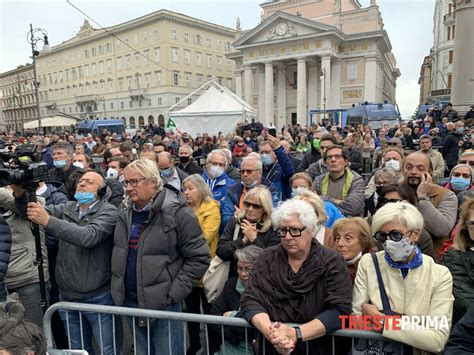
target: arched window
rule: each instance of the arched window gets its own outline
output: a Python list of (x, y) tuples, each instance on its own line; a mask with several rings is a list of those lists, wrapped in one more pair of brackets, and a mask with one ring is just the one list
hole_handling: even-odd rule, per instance
[(149, 117), (148, 115), (148, 124), (154, 124), (155, 122), (154, 123), (154, 118), (151, 114)]
[(140, 130), (142, 128), (144, 128), (145, 124), (144, 118), (143, 116), (139, 116), (138, 122)]
[(136, 128), (135, 119), (132, 115), (130, 118), (130, 127), (131, 129), (135, 129)]
[(165, 119), (163, 115), (161, 113), (158, 117), (158, 123), (160, 126), (164, 126), (165, 124)]

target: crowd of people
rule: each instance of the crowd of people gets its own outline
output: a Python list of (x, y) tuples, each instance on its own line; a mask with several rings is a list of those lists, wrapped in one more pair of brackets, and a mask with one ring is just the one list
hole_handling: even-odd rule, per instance
[[(384, 124), (376, 131), (370, 126), (287, 126), (274, 135), (256, 121), (238, 127), (236, 132), (211, 136), (205, 133), (195, 137), (151, 126), (122, 137), (105, 131), (99, 136), (56, 133), (0, 136), (5, 145), (35, 143), (37, 156), (49, 167), (48, 179), (37, 184), (35, 203), (22, 185), (4, 181), (0, 191), (0, 302), (17, 293), (24, 310), (24, 320), (0, 319), (0, 351), (14, 354), (29, 337), (14, 335), (29, 331), (36, 340), (23, 348), (40, 355), (45, 344), (40, 339), (42, 324), (41, 287), (46, 286), (48, 305), (60, 301), (178, 312), (199, 313), (246, 319), (255, 330), (209, 327), (209, 344), (202, 344), (200, 323), (189, 323), (186, 329), (179, 321), (136, 319), (127, 317), (128, 329), (123, 329), (119, 317), (109, 314), (61, 312), (52, 321), (55, 346), (111, 354), (122, 353), (124, 332), (133, 331), (135, 352), (154, 354), (196, 354), (207, 345), (210, 353), (331, 354), (330, 334), (342, 327), (341, 316), (350, 314), (376, 316), (387, 314), (445, 317), (450, 329), (440, 329), (428, 325), (427, 329), (395, 330), (388, 325), (379, 329), (385, 340), (337, 343), (337, 353), (374, 353), (467, 354), (474, 350), (474, 227), (473, 142), (474, 117), (437, 116), (431, 110), (423, 120), (391, 126)], [(41, 284), (31, 223), (39, 225), (45, 285)]]

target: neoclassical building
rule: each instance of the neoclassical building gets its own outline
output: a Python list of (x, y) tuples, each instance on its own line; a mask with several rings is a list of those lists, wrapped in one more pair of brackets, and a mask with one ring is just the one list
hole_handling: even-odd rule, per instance
[(231, 44), (235, 39), (236, 30), (211, 23), (167, 10), (160, 10), (148, 15), (104, 29), (95, 29), (86, 20), (74, 37), (58, 45), (52, 47), (48, 53), (41, 52), (37, 59), (37, 68), (40, 85), (40, 111), (42, 117), (63, 113), (80, 118), (122, 118), (129, 128), (143, 127), (149, 123), (164, 123), (169, 108), (212, 78), (228, 88), (235, 90), (234, 74), (235, 68), (233, 61), (225, 57), (226, 52), (231, 51)]
[(278, 127), (290, 123), (306, 124), (309, 110), (350, 108), (352, 104), (365, 101), (382, 103), (384, 101), (395, 102), (396, 79), (400, 76), (389, 38), (384, 26), (380, 12), (375, 0), (371, 0), (370, 7), (364, 8), (355, 0), (281, 0), (264, 2), (261, 6), (263, 10), (261, 23), (251, 30), (240, 33), (240, 37), (233, 43), (234, 51), (226, 56), (236, 61), (236, 93), (247, 102), (257, 108), (259, 120), (266, 125), (273, 121)]

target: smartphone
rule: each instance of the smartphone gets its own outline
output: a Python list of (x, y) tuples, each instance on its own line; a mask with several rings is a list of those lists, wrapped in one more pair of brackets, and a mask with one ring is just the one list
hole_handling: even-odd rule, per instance
[(276, 138), (276, 128), (272, 127), (274, 128), (269, 128), (268, 133), (272, 136)]

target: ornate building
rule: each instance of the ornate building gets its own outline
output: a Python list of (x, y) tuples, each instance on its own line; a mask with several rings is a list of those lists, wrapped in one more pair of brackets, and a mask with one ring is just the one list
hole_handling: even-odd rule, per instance
[(271, 121), (280, 126), (290, 123), (307, 124), (308, 110), (349, 108), (353, 104), (364, 101), (380, 103), (384, 101), (395, 102), (396, 79), (400, 76), (387, 32), (383, 29), (384, 25), (376, 1), (372, 0), (369, 7), (364, 8), (355, 0), (291, 0), (286, 1), (269, 1), (262, 4), (262, 22), (252, 30), (243, 33), (233, 44), (235, 51), (226, 56), (236, 61), (236, 93), (250, 104), (257, 108), (260, 121), (268, 125)]
[(149, 123), (164, 123), (168, 108), (189, 94), (211, 78), (234, 90), (234, 62), (225, 58), (225, 53), (231, 51), (231, 44), (235, 39), (235, 30), (166, 10), (161, 10), (145, 16), (105, 29), (95, 29), (86, 21), (74, 37), (54, 47), (47, 53), (41, 53), (37, 60), (38, 79), (40, 83), (40, 108), (42, 117), (63, 113), (82, 118), (122, 118), (129, 128), (143, 127)]

